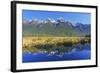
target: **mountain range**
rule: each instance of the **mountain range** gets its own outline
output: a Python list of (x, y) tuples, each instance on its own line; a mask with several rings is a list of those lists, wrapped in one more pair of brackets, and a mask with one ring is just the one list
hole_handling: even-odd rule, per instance
[(61, 17), (59, 18), (55, 19), (57, 20), (50, 18), (45, 19), (47, 20), (31, 19), (33, 20), (24, 19), (22, 20), (23, 28), (23, 36), (83, 36), (90, 35), (90, 32), (91, 28), (90, 24), (86, 24), (80, 23), (72, 24), (72, 22), (68, 21)]

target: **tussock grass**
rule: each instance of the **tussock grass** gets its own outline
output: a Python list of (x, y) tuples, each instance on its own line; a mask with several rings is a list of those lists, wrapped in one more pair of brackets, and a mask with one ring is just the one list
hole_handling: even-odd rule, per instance
[(52, 49), (52, 50), (56, 48), (62, 47), (63, 48), (67, 46), (71, 46), (76, 44), (80, 44), (78, 43), (82, 44), (86, 43), (90, 43), (90, 38), (88, 37), (23, 37), (23, 51), (26, 50), (33, 52), (36, 52), (42, 50), (46, 50), (50, 49), (48, 50)]

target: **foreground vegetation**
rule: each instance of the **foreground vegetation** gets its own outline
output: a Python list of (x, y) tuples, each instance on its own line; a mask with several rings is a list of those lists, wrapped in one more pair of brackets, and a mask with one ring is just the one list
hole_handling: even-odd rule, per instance
[(81, 46), (78, 44), (82, 44), (82, 45), (86, 43), (90, 43), (90, 38), (88, 37), (23, 37), (23, 52), (25, 52), (26, 51), (36, 53), (34, 52), (39, 52), (54, 53), (58, 53), (62, 54), (64, 52), (68, 52), (72, 50), (72, 46), (73, 47), (77, 46), (75, 45), (79, 46), (77, 45)]

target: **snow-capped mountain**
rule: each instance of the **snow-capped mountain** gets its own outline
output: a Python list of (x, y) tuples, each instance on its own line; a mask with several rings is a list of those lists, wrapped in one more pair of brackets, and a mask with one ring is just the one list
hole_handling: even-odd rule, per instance
[(36, 32), (35, 31), (37, 32), (38, 30), (38, 34), (40, 31), (40, 33), (47, 34), (52, 34), (50, 33), (54, 34), (57, 33), (55, 34), (63, 33), (65, 35), (71, 35), (69, 36), (74, 35), (78, 36), (83, 35), (81, 36), (85, 35), (83, 36), (87, 35), (90, 35), (90, 29), (91, 31), (90, 26), (91, 28), (90, 24), (87, 24), (77, 23), (74, 25), (73, 26), (72, 22), (66, 20), (62, 17), (60, 17), (56, 19), (50, 18), (45, 19), (47, 20), (34, 19), (30, 20), (26, 19), (23, 19), (22, 24), (23, 22), (23, 29), (26, 28), (24, 29), (29, 29), (31, 33), (31, 31), (34, 32), (32, 31)]

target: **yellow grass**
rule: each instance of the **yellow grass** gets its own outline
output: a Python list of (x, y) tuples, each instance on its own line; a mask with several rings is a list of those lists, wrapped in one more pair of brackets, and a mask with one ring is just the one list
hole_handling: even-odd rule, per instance
[(23, 37), (23, 52), (26, 50), (32, 52), (38, 52), (39, 50), (43, 50), (48, 51), (52, 50), (56, 48), (59, 48), (60, 47), (64, 49), (64, 47), (69, 46), (75, 45), (81, 43), (82, 44), (86, 43), (90, 43), (90, 38), (88, 37)]
[[(66, 42), (79, 43), (81, 39), (84, 39), (84, 37), (23, 37), (23, 46), (27, 46), (31, 44), (37, 45), (38, 44), (43, 44), (47, 43), (54, 44), (59, 43)], [(85, 38), (85, 41), (88, 41), (89, 38)]]

